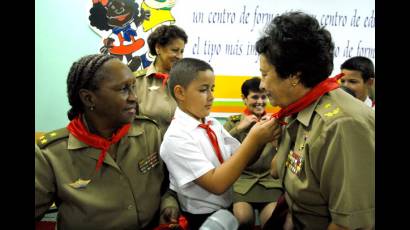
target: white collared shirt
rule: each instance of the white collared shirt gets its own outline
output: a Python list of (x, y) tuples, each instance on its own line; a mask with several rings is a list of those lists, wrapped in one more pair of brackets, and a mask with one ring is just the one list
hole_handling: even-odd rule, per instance
[[(232, 188), (221, 195), (214, 195), (193, 182), (195, 180), (214, 168), (218, 167), (220, 163), (213, 148), (205, 129), (198, 127), (199, 121), (187, 114), (177, 107), (175, 111), (174, 117), (164, 136), (160, 149), (160, 156), (166, 164), (169, 172), (170, 188), (177, 192), (179, 201), (181, 205), (182, 210), (195, 214), (207, 214), (230, 206), (232, 202)], [(241, 143), (230, 135), (216, 119), (212, 118), (206, 117), (205, 122), (211, 121), (211, 129), (215, 132), (221, 151), (222, 156), (225, 162), (236, 150)]]
[(364, 102), (367, 106), (373, 109), (375, 109), (374, 103), (373, 102), (368, 95)]

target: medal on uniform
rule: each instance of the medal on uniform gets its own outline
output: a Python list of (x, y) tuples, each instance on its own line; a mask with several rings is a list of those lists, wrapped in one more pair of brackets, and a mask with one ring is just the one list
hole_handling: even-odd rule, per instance
[(291, 150), (288, 155), (286, 162), (285, 161), (286, 167), (288, 167), (290, 171), (299, 177), (301, 176), (302, 169), (304, 168), (304, 157), (299, 153), (295, 151)]
[(139, 170), (143, 173), (145, 174), (146, 173), (159, 164), (159, 160), (158, 155), (156, 152), (151, 154), (148, 157), (142, 160), (138, 163)]

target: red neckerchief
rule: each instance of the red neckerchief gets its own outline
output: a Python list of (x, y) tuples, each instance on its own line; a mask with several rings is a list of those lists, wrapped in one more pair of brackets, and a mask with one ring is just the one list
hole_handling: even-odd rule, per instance
[(207, 124), (199, 124), (198, 126), (206, 130), (208, 136), (210, 140), (215, 152), (218, 159), (221, 164), (222, 164), (224, 160), (223, 159), (220, 149), (217, 139), (217, 137), (215, 133), (210, 127), (212, 121), (208, 121)]
[(79, 140), (92, 147), (102, 150), (99, 156), (95, 171), (98, 171), (102, 164), (106, 155), (107, 151), (111, 145), (117, 143), (121, 138), (127, 134), (131, 124), (127, 124), (118, 129), (116, 133), (113, 133), (112, 137), (108, 140), (102, 137), (95, 134), (90, 133), (86, 128), (81, 119), (81, 115), (79, 115), (72, 120), (71, 120), (67, 127), (70, 133)]
[(158, 79), (162, 79), (162, 87), (164, 88), (169, 77), (169, 74), (165, 73), (162, 73), (158, 72), (151, 75), (154, 75), (152, 76)]
[(174, 229), (183, 230), (188, 230), (188, 222), (186, 218), (182, 215), (180, 215), (178, 219), (178, 223), (172, 224), (161, 224), (154, 229), (155, 230), (170, 230)]
[[(253, 113), (247, 108), (249, 107), (246, 107), (243, 112), (243, 114), (247, 115), (245, 116), (253, 115)], [(266, 111), (264, 110), (262, 114), (260, 115), (261, 119), (265, 114), (266, 116)]]
[[(280, 119), (286, 117), (299, 112), (307, 107), (312, 103), (318, 99), (320, 97), (326, 93), (339, 87), (340, 86), (338, 82), (337, 82), (343, 75), (344, 77), (344, 73), (341, 73), (332, 78), (328, 78), (325, 80), (321, 82), (313, 88), (305, 95), (297, 101), (282, 109), (276, 113), (271, 116), (278, 119)], [(282, 125), (286, 125), (286, 122), (279, 121), (281, 122), (278, 122)]]

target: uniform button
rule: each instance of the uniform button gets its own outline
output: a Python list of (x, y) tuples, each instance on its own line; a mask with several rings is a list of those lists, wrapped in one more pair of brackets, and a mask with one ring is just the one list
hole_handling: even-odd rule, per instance
[(133, 205), (129, 205), (128, 208), (128, 210), (131, 210), (133, 207)]

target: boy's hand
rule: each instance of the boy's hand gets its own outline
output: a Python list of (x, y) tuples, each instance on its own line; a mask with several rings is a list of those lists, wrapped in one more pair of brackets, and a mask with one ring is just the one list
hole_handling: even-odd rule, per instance
[(260, 120), (261, 121), (269, 120), (271, 118), (272, 114), (270, 113), (268, 113), (264, 115)]
[(262, 120), (254, 125), (249, 132), (248, 137), (250, 134), (254, 140), (255, 141), (261, 145), (263, 145), (271, 141), (277, 140), (279, 137), (281, 133), (281, 129), (277, 119), (273, 118), (270, 118), (266, 120)]
[(256, 116), (252, 114), (252, 115), (245, 116), (243, 120), (241, 120), (237, 127), (237, 129), (241, 131), (242, 130), (246, 129), (252, 124), (257, 122), (258, 120), (257, 116)]

